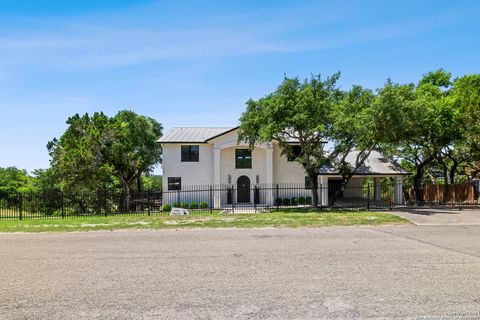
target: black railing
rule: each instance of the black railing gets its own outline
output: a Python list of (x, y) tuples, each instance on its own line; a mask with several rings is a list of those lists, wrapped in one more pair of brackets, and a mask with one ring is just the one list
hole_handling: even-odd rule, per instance
[[(378, 184), (355, 181), (344, 187), (333, 180), (327, 185), (319, 185), (318, 189), (313, 191), (305, 187), (303, 183), (258, 184), (240, 188), (235, 185), (216, 185), (182, 186), (182, 190), (172, 190), (141, 192), (136, 192), (124, 195), (119, 191), (108, 191), (88, 192), (71, 194), (60, 192), (16, 193), (0, 193), (0, 220), (13, 220), (117, 215), (153, 215), (170, 214), (171, 208), (178, 207), (188, 209), (192, 212), (200, 211), (232, 213), (294, 210), (329, 209), (365, 209), (369, 210), (435, 206), (466, 207), (480, 206), (478, 189), (476, 185), (465, 184), (449, 186), (446, 193), (442, 185), (420, 185), (416, 187), (404, 187), (399, 183), (394, 182)], [(313, 203), (313, 192), (318, 195), (318, 204)]]

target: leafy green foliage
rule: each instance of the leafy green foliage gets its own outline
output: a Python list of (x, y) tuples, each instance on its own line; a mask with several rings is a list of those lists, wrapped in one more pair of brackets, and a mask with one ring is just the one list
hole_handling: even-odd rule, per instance
[(5, 168), (0, 168), (0, 192), (7, 193), (21, 193), (31, 191), (33, 190), (32, 179), (27, 173), (26, 170), (22, 170), (15, 167), (9, 167)]
[(95, 189), (104, 189), (115, 180), (122, 187), (123, 193), (121, 209), (126, 212), (129, 207), (129, 194), (132, 184), (144, 174), (149, 173), (155, 165), (161, 162), (161, 146), (156, 142), (162, 135), (162, 126), (154, 119), (139, 115), (131, 111), (119, 111), (114, 117), (109, 117), (99, 111), (91, 116), (87, 114), (81, 116), (77, 114), (67, 120), (68, 127), (65, 133), (58, 139), (54, 139), (48, 143), (47, 147), (52, 158), (51, 163), (52, 167), (60, 176), (62, 188), (71, 189), (80, 188)]
[[(302, 82), (297, 78), (285, 78), (281, 85), (272, 93), (256, 101), (250, 99), (247, 103), (247, 108), (240, 118), (239, 139), (247, 142), (252, 146), (258, 142), (270, 143), (272, 141), (279, 143), (283, 155), (294, 159), (302, 165), (312, 182), (312, 194), (315, 204), (318, 203), (318, 196), (316, 192), (318, 188), (318, 176), (322, 167), (330, 163), (324, 151), (324, 145), (328, 140), (333, 122), (333, 110), (342, 95), (336, 84), (340, 74), (338, 73), (323, 80), (320, 75), (311, 77), (311, 79)], [(294, 154), (291, 141), (298, 143), (302, 150), (300, 155)]]

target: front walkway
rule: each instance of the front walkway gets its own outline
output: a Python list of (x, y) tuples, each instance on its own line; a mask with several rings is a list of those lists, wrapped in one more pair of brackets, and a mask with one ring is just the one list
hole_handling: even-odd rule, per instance
[(480, 209), (463, 209), (463, 210), (447, 208), (424, 208), (422, 209), (396, 209), (393, 211), (386, 211), (384, 212), (397, 215), (405, 218), (417, 225), (480, 225)]

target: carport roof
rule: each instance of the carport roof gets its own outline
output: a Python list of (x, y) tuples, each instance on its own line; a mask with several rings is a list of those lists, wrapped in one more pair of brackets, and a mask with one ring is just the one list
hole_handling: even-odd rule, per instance
[[(354, 175), (409, 175), (410, 173), (400, 168), (398, 164), (384, 155), (377, 151), (372, 151), (369, 156), (365, 162), (357, 171)], [(357, 151), (353, 151), (348, 155), (346, 159), (352, 167), (355, 165), (355, 160), (358, 153)], [(323, 168), (321, 174), (324, 175), (332, 175), (339, 174), (332, 168)]]

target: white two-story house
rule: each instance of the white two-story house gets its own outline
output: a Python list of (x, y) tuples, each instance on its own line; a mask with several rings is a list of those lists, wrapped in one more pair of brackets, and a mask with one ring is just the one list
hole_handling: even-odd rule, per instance
[[(291, 185), (297, 196), (308, 196), (310, 192), (306, 175), (301, 165), (281, 154), (281, 149), (276, 141), (266, 144), (258, 144), (252, 149), (245, 143), (238, 141), (238, 127), (226, 128), (176, 127), (171, 130), (159, 140), (163, 148), (163, 177), (164, 195), (180, 193), (183, 201), (201, 201), (212, 202), (213, 207), (222, 207), (233, 203), (256, 203), (268, 206), (273, 204), (278, 195), (278, 188), (285, 195)], [(346, 198), (362, 197), (361, 187), (365, 178), (372, 178), (375, 182), (375, 198), (380, 201), (381, 178), (389, 177), (395, 181), (393, 197), (396, 203), (402, 203), (402, 182), (406, 172), (377, 152), (373, 152), (365, 164), (349, 182), (342, 195)], [(340, 181), (340, 176), (331, 170), (325, 169), (319, 177), (319, 200), (321, 205), (328, 206), (329, 189), (336, 188)], [(255, 193), (256, 186), (264, 190), (261, 195)], [(222, 192), (231, 187), (234, 193)], [(305, 184), (304, 192), (297, 191)], [(211, 192), (206, 191), (213, 188), (213, 197)]]

